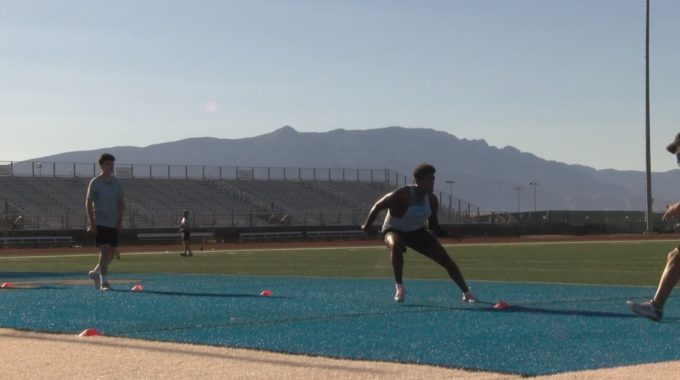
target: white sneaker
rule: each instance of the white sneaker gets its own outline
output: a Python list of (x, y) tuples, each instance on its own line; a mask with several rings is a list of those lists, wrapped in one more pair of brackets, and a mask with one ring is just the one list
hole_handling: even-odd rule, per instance
[(463, 293), (462, 300), (464, 302), (471, 303), (475, 303), (478, 301), (476, 297), (469, 291)]
[(102, 284), (101, 282), (101, 286), (100, 290), (103, 291), (110, 291), (111, 289), (111, 288), (108, 282), (103, 282)]
[(638, 303), (631, 301), (627, 301), (626, 303), (629, 308), (636, 314), (656, 321), (660, 321), (663, 316), (663, 311), (656, 308), (653, 303), (649, 301)]
[(93, 271), (89, 271), (88, 273), (88, 277), (92, 279), (96, 290), (99, 290), (101, 286), (101, 281), (100, 274), (97, 272)]
[(395, 288), (395, 292), (394, 301), (398, 303), (403, 303), (405, 298), (405, 289), (403, 285), (396, 285)]

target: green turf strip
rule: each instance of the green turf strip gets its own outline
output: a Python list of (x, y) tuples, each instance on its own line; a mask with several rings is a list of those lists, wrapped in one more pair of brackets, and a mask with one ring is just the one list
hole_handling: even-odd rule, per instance
[[(468, 280), (639, 285), (655, 285), (664, 266), (667, 253), (677, 245), (672, 241), (645, 241), (641, 242), (619, 242), (503, 244), (487, 245), (458, 245), (446, 246), (449, 252), (460, 267)], [(392, 277), (388, 253), (384, 247), (368, 248), (285, 249), (214, 251), (197, 252), (194, 257), (186, 258), (173, 251), (154, 254), (123, 251), (122, 259), (112, 262), (111, 272), (144, 273), (182, 273), (340, 277)], [(0, 272), (34, 271), (39, 272), (59, 272), (88, 271), (96, 262), (95, 247), (92, 255), (66, 256), (52, 253), (38, 258), (24, 255), (12, 257), (0, 257)], [(426, 258), (410, 250), (405, 257), (405, 278), (437, 279), (446, 278), (445, 270)]]

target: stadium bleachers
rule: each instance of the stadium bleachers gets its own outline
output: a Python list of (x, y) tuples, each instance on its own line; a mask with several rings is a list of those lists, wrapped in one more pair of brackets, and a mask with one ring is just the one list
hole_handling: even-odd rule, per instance
[[(363, 221), (374, 202), (406, 181), (386, 171), (335, 169), (320, 170), (312, 169), (260, 168), (225, 170), (190, 170), (181, 166), (178, 174), (166, 167), (144, 176), (144, 170), (135, 170), (118, 177), (126, 191), (125, 229), (138, 229), (143, 233), (176, 230), (183, 209), (189, 210), (191, 225), (199, 231), (212, 231), (216, 239), (240, 237), (245, 240), (267, 240), (284, 238), (271, 233), (302, 231), (303, 238), (329, 239), (362, 236), (357, 228)], [(53, 170), (47, 175), (31, 173), (0, 175), (0, 230), (5, 237), (17, 237), (22, 230), (38, 244), (49, 241), (42, 238), (52, 236), (44, 230), (53, 230), (53, 236), (68, 236), (67, 230), (84, 230), (86, 222), (84, 199), (91, 173), (79, 169), (59, 174)], [(531, 233), (543, 225), (553, 233), (584, 233), (588, 231), (605, 231), (619, 233), (637, 233), (645, 230), (645, 217), (642, 212), (626, 211), (609, 211), (549, 210), (534, 212), (481, 212), (477, 206), (436, 189), (435, 195), (440, 199), (439, 219), (441, 224), (510, 226), (506, 233), (518, 234)], [(678, 226), (661, 222), (659, 214), (653, 217), (657, 231), (678, 231)], [(11, 243), (32, 243), (12, 239)], [(65, 165), (69, 169), (79, 166)], [(159, 177), (157, 173), (168, 173)]]
[(9, 208), (15, 216), (22, 215), (22, 228), (29, 229), (68, 228), (72, 225), (77, 226), (84, 226), (84, 199), (87, 180), (83, 178), (61, 178), (8, 176), (10, 177), (0, 177), (0, 202), (4, 202), (5, 214), (9, 213)]
[[(124, 226), (131, 228), (161, 228), (174, 227), (178, 224), (182, 210), (190, 210), (193, 227), (249, 227), (299, 225), (303, 226), (332, 225), (359, 225), (373, 203), (386, 192), (393, 190), (394, 186), (384, 182), (288, 180), (251, 180), (120, 178), (126, 193), (126, 212)], [(23, 227), (29, 229), (83, 229), (86, 222), (84, 199), (89, 178), (63, 177), (3, 176), (0, 180), (0, 202), (4, 203), (3, 219), (7, 220), (17, 215), (23, 216)]]
[[(330, 169), (308, 168), (201, 166), (145, 164), (120, 164), (116, 173), (125, 190), (126, 208), (123, 227), (143, 230), (176, 228), (183, 210), (189, 210), (192, 227), (208, 229), (225, 228), (315, 227), (320, 226), (334, 231), (334, 226), (357, 226), (362, 223), (374, 202), (386, 193), (407, 182), (406, 177), (386, 169)], [(86, 222), (84, 200), (88, 182), (98, 171), (94, 163), (46, 163), (27, 161), (12, 164), (8, 172), (0, 173), (0, 230), (57, 230), (84, 229)], [(443, 223), (460, 222), (464, 210), (470, 215), (470, 204), (454, 197), (456, 210), (440, 207), (440, 219)]]

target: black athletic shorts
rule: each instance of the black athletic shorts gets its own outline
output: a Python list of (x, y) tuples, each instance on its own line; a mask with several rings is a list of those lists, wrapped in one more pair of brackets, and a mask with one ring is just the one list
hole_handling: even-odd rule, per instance
[(437, 244), (437, 240), (425, 227), (420, 229), (406, 232), (393, 229), (389, 229), (382, 232), (383, 238), (389, 232), (396, 233), (401, 236), (404, 241), (405, 245), (416, 250), (422, 249), (422, 247), (427, 246), (433, 242)]
[(182, 233), (182, 237), (183, 241), (190, 241), (190, 230), (183, 230)]
[(96, 239), (96, 246), (104, 245), (108, 245), (112, 247), (117, 247), (118, 243), (118, 230), (115, 228), (106, 227), (102, 226), (96, 226), (96, 232), (97, 230)]

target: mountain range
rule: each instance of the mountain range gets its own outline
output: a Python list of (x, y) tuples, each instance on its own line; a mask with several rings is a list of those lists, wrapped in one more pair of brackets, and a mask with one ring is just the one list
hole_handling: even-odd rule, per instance
[[(299, 132), (288, 125), (270, 133), (250, 138), (230, 139), (199, 137), (141, 147), (127, 146), (105, 147), (87, 151), (77, 151), (36, 158), (28, 161), (57, 162), (92, 162), (102, 152), (109, 152), (115, 155), (120, 163), (285, 167), (326, 168), (389, 169), (408, 176), (415, 165), (421, 162), (429, 162), (437, 168), (437, 189), (448, 195), (452, 187), (444, 181), (453, 181), (453, 195), (474, 204), (487, 211), (530, 211), (534, 209), (534, 189), (537, 210), (644, 210), (646, 206), (646, 192), (645, 173), (641, 171), (598, 170), (582, 165), (573, 165), (547, 160), (509, 146), (499, 148), (489, 145), (483, 140), (460, 139), (451, 134), (431, 129), (394, 127), (365, 130), (351, 130), (339, 129), (321, 133)], [(663, 210), (665, 206), (680, 199), (680, 169), (652, 175), (652, 189), (655, 211)], [(529, 182), (538, 182), (535, 187)]]

